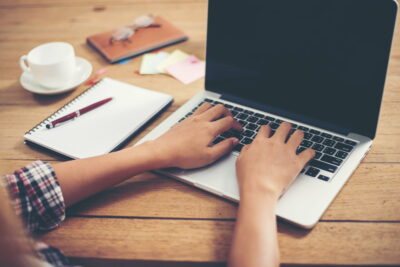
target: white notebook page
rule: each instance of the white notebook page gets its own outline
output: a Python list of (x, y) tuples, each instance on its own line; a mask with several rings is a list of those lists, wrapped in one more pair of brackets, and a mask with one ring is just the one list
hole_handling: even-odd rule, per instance
[[(104, 154), (110, 152), (150, 119), (172, 100), (171, 96), (165, 94), (152, 91), (108, 78), (105, 78), (88, 91), (82, 95), (76, 101), (66, 105), (62, 111), (43, 123), (36, 129), (25, 134), (24, 138), (27, 140), (72, 158), (84, 158)], [(108, 97), (114, 97), (111, 101), (75, 119), (56, 126), (57, 127), (48, 130), (45, 126), (48, 122), (58, 118)]]

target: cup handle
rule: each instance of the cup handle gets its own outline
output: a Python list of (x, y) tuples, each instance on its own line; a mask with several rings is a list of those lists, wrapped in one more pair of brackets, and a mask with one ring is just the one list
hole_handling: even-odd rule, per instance
[(20, 61), (20, 67), (21, 67), (23, 71), (28, 72), (30, 72), (30, 67), (27, 66), (25, 62), (27, 60), (27, 56), (26, 55), (22, 55), (24, 56), (21, 56)]

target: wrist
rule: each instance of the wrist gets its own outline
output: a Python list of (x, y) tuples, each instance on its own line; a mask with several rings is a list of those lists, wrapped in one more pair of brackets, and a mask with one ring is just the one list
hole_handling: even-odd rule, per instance
[[(260, 201), (277, 202), (281, 194), (279, 190), (268, 182), (269, 178), (264, 177), (257, 178), (253, 177), (252, 178), (248, 178), (241, 180), (247, 183), (240, 183), (240, 199), (259, 199)], [(260, 180), (262, 182), (256, 182)]]
[(173, 156), (168, 153), (161, 145), (155, 141), (157, 140), (151, 140), (153, 141), (148, 141), (140, 145), (141, 146), (142, 146), (149, 152), (150, 160), (152, 163), (152, 169), (159, 169), (172, 167), (174, 161)]
[(240, 202), (244, 204), (250, 203), (248, 204), (252, 205), (256, 203), (260, 203), (262, 207), (263, 206), (267, 205), (265, 204), (272, 206), (276, 206), (277, 203), (279, 198), (279, 195), (272, 192), (263, 191), (259, 190), (259, 191), (250, 192), (252, 191), (242, 192), (240, 192)]

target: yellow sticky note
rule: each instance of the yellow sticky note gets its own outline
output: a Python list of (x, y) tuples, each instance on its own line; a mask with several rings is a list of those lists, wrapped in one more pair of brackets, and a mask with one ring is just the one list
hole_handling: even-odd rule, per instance
[(167, 73), (166, 67), (170, 65), (180, 61), (189, 57), (189, 55), (180, 50), (175, 50), (162, 62), (157, 66), (158, 71), (161, 73)]
[(166, 59), (167, 59), (170, 54), (165, 52), (161, 52), (157, 53), (148, 53), (143, 56), (142, 62), (139, 73), (142, 74), (158, 74), (160, 73), (157, 68), (158, 65)]

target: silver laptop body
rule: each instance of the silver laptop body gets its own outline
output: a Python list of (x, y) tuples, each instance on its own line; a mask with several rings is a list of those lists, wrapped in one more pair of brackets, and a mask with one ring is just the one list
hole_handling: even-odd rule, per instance
[[(279, 200), (276, 213), (280, 218), (304, 228), (312, 228), (318, 221), (338, 193), (366, 155), (372, 144), (372, 140), (375, 134), (380, 105), (384, 84), (397, 8), (397, 4), (390, 0), (373, 0), (351, 1), (326, 0), (322, 1), (309, 0), (301, 1), (261, 1), (251, 0), (252, 4), (239, 1), (211, 0), (209, 6), (207, 52), (206, 90), (197, 94), (193, 97), (141, 140), (137, 144), (157, 138), (168, 130), (207, 98), (219, 102), (292, 123), (301, 126), (351, 141), (356, 143), (342, 164), (333, 172), (321, 170), (317, 177), (311, 177), (304, 172), (300, 174)], [(371, 60), (382, 59), (381, 65), (365, 69), (367, 75), (376, 75), (378, 80), (379, 88), (372, 89), (377, 91), (377, 99), (372, 99), (373, 95), (354, 92), (357, 96), (354, 106), (355, 114), (358, 106), (362, 106), (363, 101), (379, 103), (369, 109), (374, 109), (374, 113), (372, 135), (368, 136), (352, 131), (335, 131), (335, 127), (320, 120), (313, 120), (312, 116), (291, 116), (291, 112), (285, 112), (284, 108), (274, 106), (270, 108), (270, 103), (262, 103), (246, 99), (241, 101), (243, 97), (228, 93), (226, 98), (223, 92), (215, 92), (215, 83), (218, 87), (225, 82), (217, 77), (222, 77), (228, 81), (230, 76), (236, 76), (236, 69), (232, 71), (232, 66), (227, 66), (215, 59), (222, 49), (215, 35), (218, 30), (225, 29), (228, 25), (217, 25), (222, 22), (216, 18), (224, 15), (224, 20), (234, 19), (239, 14), (246, 15), (265, 10), (282, 11), (275, 24), (272, 12), (266, 22), (275, 28), (265, 27), (276, 33), (279, 28), (282, 19), (294, 21), (282, 25), (282, 29), (287, 29), (287, 25), (302, 24), (302, 19), (309, 20), (307, 25), (322, 24), (327, 23), (326, 16), (333, 13), (322, 15), (318, 12), (327, 8), (339, 14), (344, 10), (348, 10), (349, 14), (345, 13), (341, 19), (347, 19), (346, 23), (350, 24), (357, 20), (365, 21), (367, 12), (369, 21), (365, 27), (376, 26), (376, 21), (380, 21), (383, 13), (386, 17), (371, 34), (373, 39), (379, 38), (383, 40), (372, 45), (375, 50), (368, 46), (364, 49), (377, 54), (371, 56)], [(239, 152), (234, 151), (211, 165), (198, 169), (190, 170), (170, 169), (159, 172), (219, 196), (236, 202), (240, 200), (235, 168), (235, 163)], [(237, 47), (229, 48), (232, 53), (241, 49), (259, 49), (263, 40), (257, 39), (258, 44), (255, 48), (250, 41), (242, 42)], [(316, 101), (325, 101), (329, 105), (331, 89), (324, 94), (320, 95), (310, 95), (306, 100), (310, 98)], [(244, 84), (248, 79), (249, 69), (247, 65), (243, 69)], [(330, 35), (341, 34), (333, 27), (327, 30)], [(306, 88), (304, 84), (296, 83), (297, 87), (292, 89), (297, 91)], [(248, 87), (255, 87), (260, 86), (260, 90), (264, 90), (265, 86), (261, 82)], [(374, 36), (375, 32), (385, 30), (387, 35)], [(358, 81), (364, 78), (356, 73), (350, 74)], [(261, 80), (268, 84), (271, 78), (266, 75)], [(340, 49), (346, 50), (349, 47), (341, 48), (338, 43), (339, 48), (332, 53), (341, 53)], [(258, 25), (263, 24), (265, 20), (261, 19), (253, 23)], [(294, 14), (304, 14), (308, 18), (300, 17), (296, 18)], [(248, 6), (252, 6), (254, 10), (243, 12)], [(319, 175), (326, 176), (328, 180), (318, 179)], [(290, 72), (284, 74), (289, 80), (292, 76)], [(230, 9), (226, 11), (223, 6), (229, 3)], [(312, 32), (305, 32), (311, 35), (305, 39), (314, 38)], [(369, 40), (369, 36), (360, 33), (361, 39), (365, 37)], [(348, 68), (358, 68), (350, 62)], [(244, 66), (249, 63), (243, 55)], [(258, 63), (257, 68), (264, 65), (265, 61)], [(275, 90), (267, 90), (275, 97)], [(339, 80), (347, 85), (355, 82), (350, 82)], [(316, 9), (314, 13), (305, 10)], [(353, 95), (347, 88), (347, 95)], [(321, 64), (320, 68), (330, 68)], [(332, 15), (331, 20), (335, 21), (336, 17)], [(226, 61), (231, 60), (228, 53)], [(231, 17), (223, 12), (232, 13)], [(227, 82), (232, 87), (235, 83)], [(278, 65), (277, 76), (280, 76)], [(287, 43), (291, 39), (287, 39), (283, 41)], [(265, 40), (271, 40), (272, 35)], [(339, 109), (342, 103), (337, 103)], [(369, 56), (363, 54), (359, 57)], [(371, 17), (371, 12), (376, 15)], [(282, 13), (287, 15), (282, 18)], [(314, 111), (319, 114), (319, 109)]]

